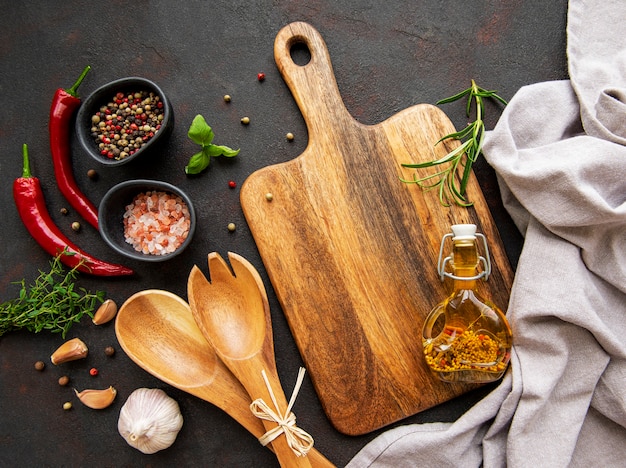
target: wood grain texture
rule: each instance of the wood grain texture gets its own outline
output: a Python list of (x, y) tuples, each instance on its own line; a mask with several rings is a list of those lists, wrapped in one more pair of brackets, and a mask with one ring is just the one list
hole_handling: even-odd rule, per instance
[[(291, 23), (277, 34), (274, 50), (276, 62), (300, 109), (308, 127), (309, 143), (304, 152), (292, 161), (258, 170), (247, 179), (240, 190), (243, 211), (299, 349), (328, 418), (339, 431), (352, 436), (367, 433), (467, 392), (475, 385), (443, 383), (431, 375), (422, 357), (421, 326), (430, 309), (449, 294), (448, 285), (440, 281), (436, 269), (440, 241), (454, 223), (474, 223), (489, 241), (493, 272), (488, 282), (481, 284), (482, 292), (506, 311), (513, 275), (497, 230), (476, 180), (473, 174), (467, 192), (474, 208), (442, 207), (436, 194), (399, 180), (413, 176), (413, 171), (402, 168), (401, 163), (427, 161), (444, 155), (453, 146), (435, 145), (436, 140), (455, 129), (445, 114), (433, 105), (417, 104), (376, 125), (362, 125), (350, 116), (340, 96), (325, 43), (317, 31), (306, 23)], [(289, 52), (295, 44), (303, 44), (310, 50), (311, 60), (303, 67), (294, 63)], [(273, 194), (272, 202), (265, 199), (265, 193)]]

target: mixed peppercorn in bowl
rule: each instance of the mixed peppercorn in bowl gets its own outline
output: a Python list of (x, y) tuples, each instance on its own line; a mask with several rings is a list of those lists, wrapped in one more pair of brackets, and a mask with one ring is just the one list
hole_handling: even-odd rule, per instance
[(172, 129), (174, 122), (172, 106), (159, 86), (148, 79), (137, 77), (128, 77), (113, 81), (95, 90), (84, 102), (77, 113), (76, 124), (76, 133), (83, 149), (93, 158), (101, 164), (108, 166), (127, 164), (164, 141)]

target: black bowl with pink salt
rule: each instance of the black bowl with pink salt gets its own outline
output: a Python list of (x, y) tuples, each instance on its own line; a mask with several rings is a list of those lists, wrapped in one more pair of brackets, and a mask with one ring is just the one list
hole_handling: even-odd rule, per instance
[(140, 179), (123, 182), (111, 188), (104, 196), (99, 207), (99, 230), (102, 237), (115, 251), (129, 258), (151, 262), (158, 262), (170, 259), (180, 254), (191, 242), (196, 227), (196, 216), (191, 199), (181, 190), (168, 182)]

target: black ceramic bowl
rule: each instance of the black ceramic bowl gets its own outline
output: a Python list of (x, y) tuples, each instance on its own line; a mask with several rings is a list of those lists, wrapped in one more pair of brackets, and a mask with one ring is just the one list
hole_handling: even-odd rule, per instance
[[(104, 196), (99, 207), (99, 230), (102, 237), (115, 251), (129, 258), (150, 262), (159, 262), (168, 260), (180, 254), (191, 242), (196, 226), (196, 217), (192, 201), (183, 191), (171, 184), (161, 181), (138, 179), (123, 182), (111, 188)], [(177, 249), (170, 253), (164, 254), (158, 254), (144, 253), (135, 249), (133, 245), (127, 242), (125, 236), (124, 215), (126, 211), (126, 207), (132, 203), (136, 196), (147, 191), (165, 192), (174, 195), (178, 195), (188, 207), (190, 224), (187, 237)]]
[[(174, 124), (174, 118), (172, 106), (162, 90), (153, 82), (147, 79), (138, 77), (128, 77), (111, 82), (97, 89), (85, 99), (79, 109), (76, 119), (76, 132), (79, 142), (87, 153), (99, 163), (108, 166), (114, 166), (126, 164), (151, 151), (163, 143), (171, 132)], [(100, 124), (92, 120), (93, 116), (104, 106), (114, 101), (117, 93), (123, 93), (125, 97), (115, 104), (122, 107), (122, 118), (118, 123), (120, 127), (125, 128), (127, 132), (131, 132), (128, 137), (124, 137), (129, 144), (120, 146), (115, 145), (115, 151), (120, 151), (113, 156), (102, 155), (102, 150), (99, 146), (100, 141), (96, 142), (92, 129)], [(129, 117), (135, 114), (123, 114), (130, 111), (133, 104), (144, 107), (141, 103), (129, 102), (125, 101), (127, 95), (135, 93), (146, 93), (143, 98), (149, 98), (151, 92), (153, 96), (158, 96), (161, 103), (160, 108), (153, 98), (151, 102), (153, 109), (142, 113), (135, 122)], [(159, 130), (153, 131), (157, 124), (149, 125), (145, 119), (151, 114), (155, 115), (162, 112), (162, 117)], [(134, 148), (134, 139), (148, 137), (144, 144), (138, 149)], [(150, 126), (152, 130), (143, 130), (144, 125)], [(104, 137), (110, 138), (111, 133), (105, 132)], [(112, 133), (122, 133), (120, 128)], [(100, 118), (100, 122), (104, 122), (105, 118)], [(130, 128), (133, 123), (136, 127)], [(129, 150), (124, 151), (125, 147)]]

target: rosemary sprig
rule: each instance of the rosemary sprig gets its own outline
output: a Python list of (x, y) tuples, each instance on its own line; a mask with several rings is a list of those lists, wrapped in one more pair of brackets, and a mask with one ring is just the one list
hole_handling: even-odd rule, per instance
[(62, 333), (63, 339), (72, 325), (78, 322), (85, 313), (93, 318), (93, 311), (98, 300), (102, 304), (105, 293), (98, 290), (95, 294), (77, 286), (75, 282), (78, 273), (76, 268), (66, 271), (58, 255), (50, 263), (50, 272), (39, 271), (39, 275), (33, 284), (27, 287), (24, 279), (13, 284), (22, 285), (18, 297), (0, 304), (0, 336), (10, 331), (22, 329), (36, 333), (47, 330), (53, 333)]
[[(505, 105), (506, 101), (498, 95), (496, 91), (487, 90), (477, 86), (474, 80), (471, 80), (471, 86), (459, 93), (437, 102), (437, 105), (448, 103), (467, 97), (466, 113), (469, 118), (473, 101), (477, 118), (463, 129), (444, 136), (435, 143), (435, 145), (449, 139), (461, 141), (459, 146), (442, 157), (428, 162), (416, 164), (402, 164), (403, 167), (418, 169), (436, 166), (445, 165), (443, 169), (419, 179), (416, 174), (412, 180), (400, 179), (404, 182), (417, 184), (425, 190), (438, 189), (440, 202), (444, 206), (450, 206), (450, 199), (460, 206), (471, 206), (472, 202), (467, 200), (465, 192), (473, 164), (481, 153), (484, 140), (485, 129), (483, 120), (484, 110), (484, 98), (493, 98)], [(457, 182), (457, 174), (461, 170), (460, 183)]]

